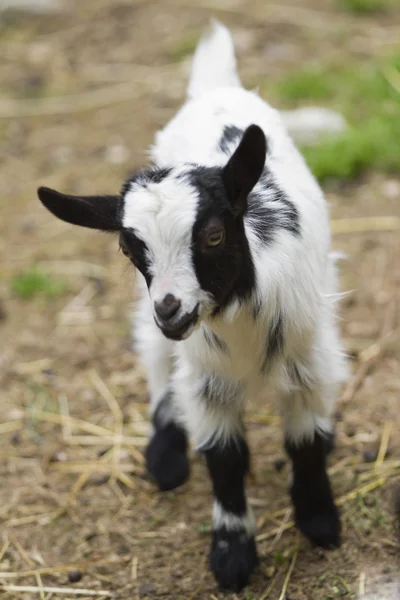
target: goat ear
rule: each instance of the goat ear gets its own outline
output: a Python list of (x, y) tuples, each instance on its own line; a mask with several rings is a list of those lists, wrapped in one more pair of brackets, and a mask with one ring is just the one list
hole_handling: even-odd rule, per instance
[(250, 125), (245, 131), (239, 145), (229, 160), (223, 171), (223, 182), (235, 215), (238, 216), (243, 215), (247, 207), (247, 197), (261, 176), (265, 163), (267, 149), (267, 145), (265, 135), (261, 128), (256, 125)]
[(75, 196), (62, 194), (49, 188), (43, 187), (38, 188), (38, 196), (43, 205), (52, 213), (59, 218), (69, 223), (85, 227), (106, 231), (119, 231), (121, 228), (120, 208), (122, 200), (121, 196)]

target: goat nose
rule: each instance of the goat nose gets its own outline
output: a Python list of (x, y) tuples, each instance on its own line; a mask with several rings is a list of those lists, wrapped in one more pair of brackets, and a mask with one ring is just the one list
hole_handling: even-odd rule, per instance
[(154, 305), (157, 316), (164, 320), (172, 318), (178, 311), (181, 305), (181, 301), (175, 298), (175, 296), (171, 294), (167, 294), (161, 302), (155, 302)]

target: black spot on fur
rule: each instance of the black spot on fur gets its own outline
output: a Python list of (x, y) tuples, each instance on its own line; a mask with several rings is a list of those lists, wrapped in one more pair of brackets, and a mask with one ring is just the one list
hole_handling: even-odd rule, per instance
[(262, 373), (265, 373), (273, 360), (280, 354), (281, 354), (284, 348), (284, 334), (283, 321), (281, 313), (279, 312), (271, 326), (268, 337), (266, 346), (266, 350), (261, 369)]
[(254, 537), (247, 537), (243, 531), (228, 531), (225, 527), (214, 532), (213, 536), (211, 549), (209, 557), (210, 567), (221, 589), (226, 590), (231, 590), (237, 593), (241, 591), (248, 583), (252, 573), (259, 563)]
[(233, 144), (234, 142), (239, 143), (239, 142), (243, 135), (243, 130), (233, 125), (229, 125), (224, 127), (223, 135), (221, 137), (219, 141), (219, 148), (222, 152), (231, 154), (234, 149)]
[(205, 340), (210, 348), (214, 350), (219, 351), (223, 353), (227, 353), (229, 352), (227, 344), (218, 336), (211, 330), (205, 328), (203, 331)]
[(289, 199), (273, 178), (273, 176), (269, 170), (265, 169), (259, 181), (260, 185), (268, 189), (273, 189), (274, 193), (269, 200), (271, 202), (279, 202), (285, 206), (285, 209), (280, 208), (281, 222), (281, 226), (289, 231), (294, 235), (301, 236), (300, 217), (297, 208)]
[(257, 190), (252, 192), (249, 196), (248, 201), (248, 207), (245, 220), (251, 227), (261, 242), (267, 245), (273, 242), (276, 231), (280, 229), (284, 229), (296, 236), (300, 236), (301, 232), (299, 215), (298, 210), (279, 187), (268, 170), (265, 169), (257, 185)]
[(272, 206), (266, 205), (261, 196), (253, 192), (250, 196), (248, 202), (248, 208), (245, 219), (246, 222), (255, 233), (262, 244), (268, 245), (273, 242), (276, 232), (280, 227), (280, 223), (279, 214)]
[(316, 545), (328, 548), (339, 546), (341, 529), (339, 514), (334, 502), (330, 484), (326, 469), (326, 441), (322, 435), (316, 432), (313, 442), (304, 441), (299, 444), (294, 444), (287, 440), (285, 445), (293, 466), (293, 481), (290, 491), (295, 511), (295, 517), (296, 525), (302, 533)]

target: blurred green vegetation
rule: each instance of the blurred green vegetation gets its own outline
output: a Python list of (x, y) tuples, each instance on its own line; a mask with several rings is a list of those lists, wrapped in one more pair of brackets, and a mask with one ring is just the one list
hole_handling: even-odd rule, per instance
[(12, 292), (22, 299), (29, 299), (39, 295), (48, 298), (56, 297), (64, 294), (67, 290), (67, 285), (64, 281), (52, 277), (36, 267), (34, 267), (15, 276), (12, 280)]
[(356, 177), (369, 168), (386, 172), (400, 172), (400, 54), (384, 61), (382, 65), (371, 63), (355, 64), (340, 68), (328, 65), (320, 65), (298, 71), (277, 81), (273, 87), (266, 85), (265, 96), (272, 92), (279, 105), (290, 107), (316, 104), (329, 107), (340, 112), (347, 119), (349, 126), (343, 133), (323, 139), (317, 146), (301, 148), (307, 161), (316, 177), (321, 181), (331, 178), (347, 179)]
[(199, 40), (201, 36), (201, 31), (192, 31), (184, 35), (176, 40), (170, 47), (168, 53), (169, 57), (172, 62), (179, 62), (185, 58), (189, 56), (193, 55), (196, 48)]
[(338, 0), (338, 5), (343, 8), (351, 12), (365, 14), (374, 13), (386, 10), (392, 8), (397, 0)]

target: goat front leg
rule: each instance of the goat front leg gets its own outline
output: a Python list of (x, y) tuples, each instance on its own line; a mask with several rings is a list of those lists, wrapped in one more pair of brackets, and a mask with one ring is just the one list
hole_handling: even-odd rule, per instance
[(200, 393), (188, 399), (184, 408), (188, 418), (189, 431), (199, 450), (204, 454), (212, 483), (214, 496), (213, 515), (213, 538), (209, 557), (210, 567), (221, 589), (240, 591), (248, 582), (251, 574), (258, 563), (255, 541), (256, 523), (246, 498), (245, 489), (245, 479), (248, 472), (250, 459), (248, 446), (244, 438), (241, 414), (242, 398), (240, 386), (233, 382), (223, 380), (215, 376), (203, 378)]
[(175, 414), (172, 392), (166, 391), (157, 404), (157, 406), (152, 415), (153, 433), (146, 449), (146, 461), (148, 470), (151, 476), (161, 491), (171, 490), (183, 484), (189, 476), (188, 445), (186, 433), (182, 426), (178, 423)]
[(172, 356), (172, 343), (164, 337), (154, 322), (148, 298), (146, 293), (143, 297), (139, 306), (139, 312), (135, 327), (136, 348), (146, 369), (150, 399), (150, 413), (153, 427), (149, 443), (145, 452), (147, 467), (150, 475), (161, 491), (174, 489), (184, 483), (189, 476), (188, 445), (186, 433), (176, 414), (171, 378), (173, 373)]
[(245, 439), (236, 433), (226, 440), (215, 441), (211, 447), (204, 452), (213, 487), (214, 496), (213, 517), (213, 536), (210, 557), (210, 566), (221, 588), (239, 592), (248, 582), (251, 574), (258, 563), (255, 540), (256, 523), (246, 498), (245, 491), (245, 477), (249, 470), (249, 450)]
[(327, 548), (332, 548), (340, 545), (341, 527), (339, 513), (334, 501), (326, 466), (326, 457), (332, 447), (333, 438), (329, 416), (324, 413), (324, 406), (317, 396), (322, 392), (303, 387), (282, 400), (282, 407), (286, 450), (292, 462), (292, 479), (290, 487), (290, 493), (294, 507), (296, 527), (315, 545)]

